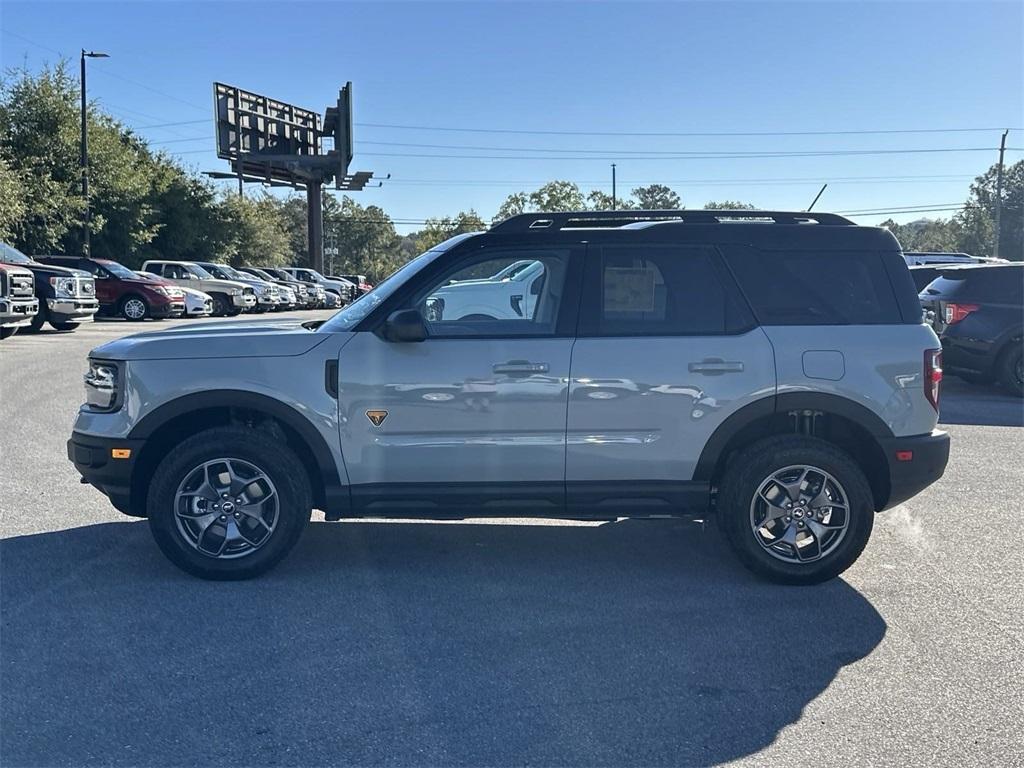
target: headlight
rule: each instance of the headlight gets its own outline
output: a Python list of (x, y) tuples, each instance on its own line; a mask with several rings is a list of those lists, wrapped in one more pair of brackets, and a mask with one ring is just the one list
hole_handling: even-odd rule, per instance
[(268, 286), (264, 286), (259, 288), (259, 292), (261, 295), (268, 296), (273, 293), (272, 288)]
[(113, 411), (120, 407), (120, 372), (117, 363), (90, 359), (88, 372), (84, 376), (86, 395), (86, 403), (90, 409), (100, 411)]
[(151, 288), (157, 293), (166, 296), (172, 295), (170, 291), (166, 287), (162, 286), (155, 286)]
[(55, 292), (58, 297), (73, 297), (75, 293), (75, 279), (67, 277), (51, 277), (49, 281)]

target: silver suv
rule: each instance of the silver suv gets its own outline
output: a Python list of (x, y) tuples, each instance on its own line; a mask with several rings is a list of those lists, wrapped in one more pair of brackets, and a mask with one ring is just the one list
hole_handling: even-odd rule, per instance
[[(805, 584), (832, 578), (853, 564), (868, 541), (875, 514), (912, 496), (942, 476), (949, 453), (948, 435), (936, 430), (941, 372), (940, 344), (922, 318), (918, 298), (897, 242), (885, 229), (860, 227), (837, 215), (738, 211), (629, 212), (522, 214), (481, 233), (456, 236), (413, 260), (326, 322), (209, 325), (130, 336), (99, 347), (90, 354), (85, 397), (67, 449), (79, 472), (126, 514), (147, 517), (158, 546), (177, 566), (206, 579), (254, 577), (275, 565), (294, 545), (316, 507), (330, 520), (355, 517), (454, 518), (521, 515), (597, 519), (674, 515), (713, 515), (743, 564), (778, 582)], [(464, 315), (447, 298), (463, 287), (479, 298)], [(494, 286), (525, 266), (530, 277), (514, 293)]]

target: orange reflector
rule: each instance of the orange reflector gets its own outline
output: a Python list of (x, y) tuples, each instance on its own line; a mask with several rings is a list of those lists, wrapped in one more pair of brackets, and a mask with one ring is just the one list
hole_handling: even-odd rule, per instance
[(131, 455), (131, 449), (117, 448), (112, 448), (111, 451), (111, 457), (114, 459), (129, 459)]
[(900, 451), (896, 451), (895, 456), (898, 461), (904, 462), (913, 460), (913, 451), (909, 450), (904, 450)]

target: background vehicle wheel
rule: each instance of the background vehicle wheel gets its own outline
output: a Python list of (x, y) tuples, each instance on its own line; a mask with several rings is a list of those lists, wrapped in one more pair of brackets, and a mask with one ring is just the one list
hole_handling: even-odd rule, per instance
[(869, 484), (858, 464), (840, 448), (816, 438), (796, 435), (785, 435), (759, 440), (732, 458), (719, 484), (717, 511), (721, 530), (743, 564), (757, 574), (783, 584), (814, 584), (833, 578), (847, 569), (863, 551), (873, 527), (874, 503)]
[(218, 427), (196, 434), (175, 447), (158, 466), (150, 484), (147, 500), (147, 513), (151, 530), (159, 548), (173, 563), (186, 572), (205, 579), (232, 580), (256, 577), (275, 566), (294, 546), (310, 518), (312, 502), (307, 473), (294, 452), (262, 431), (238, 427)]
[(11, 337), (16, 334), (19, 326), (0, 326), (0, 340), (6, 339)]
[(148, 303), (142, 297), (135, 295), (128, 295), (120, 302), (119, 312), (126, 320), (133, 321), (141, 321), (148, 317), (150, 310)]
[[(40, 331), (47, 319), (47, 315), (41, 305), (39, 310), (32, 318), (26, 329), (34, 333)], [(39, 303), (42, 305), (43, 301)]]
[(50, 325), (59, 331), (70, 332), (78, 328), (81, 323), (79, 322), (75, 322), (63, 321), (59, 322), (51, 320)]
[(1010, 347), (1001, 356), (999, 363), (999, 372), (998, 376), (1001, 384), (1010, 392), (1019, 396), (1024, 396), (1024, 343), (1019, 339), (1011, 342)]
[(212, 314), (215, 316), (225, 316), (229, 315), (232, 305), (223, 294), (211, 294), (213, 304), (212, 307)]

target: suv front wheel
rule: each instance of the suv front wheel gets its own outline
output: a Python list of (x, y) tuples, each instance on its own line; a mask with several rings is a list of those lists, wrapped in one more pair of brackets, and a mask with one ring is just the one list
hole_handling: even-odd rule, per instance
[(732, 458), (719, 483), (717, 511), (722, 532), (745, 566), (772, 581), (790, 584), (816, 584), (843, 573), (861, 555), (872, 530), (874, 514), (873, 496), (863, 471), (847, 453), (832, 444), (813, 437), (786, 435), (759, 440)]
[(218, 427), (196, 434), (175, 447), (158, 466), (149, 487), (147, 510), (151, 531), (162, 552), (180, 569), (204, 579), (235, 580), (256, 577), (274, 567), (294, 546), (311, 516), (311, 494), (306, 470), (292, 450), (274, 440), (269, 433), (240, 427)]

